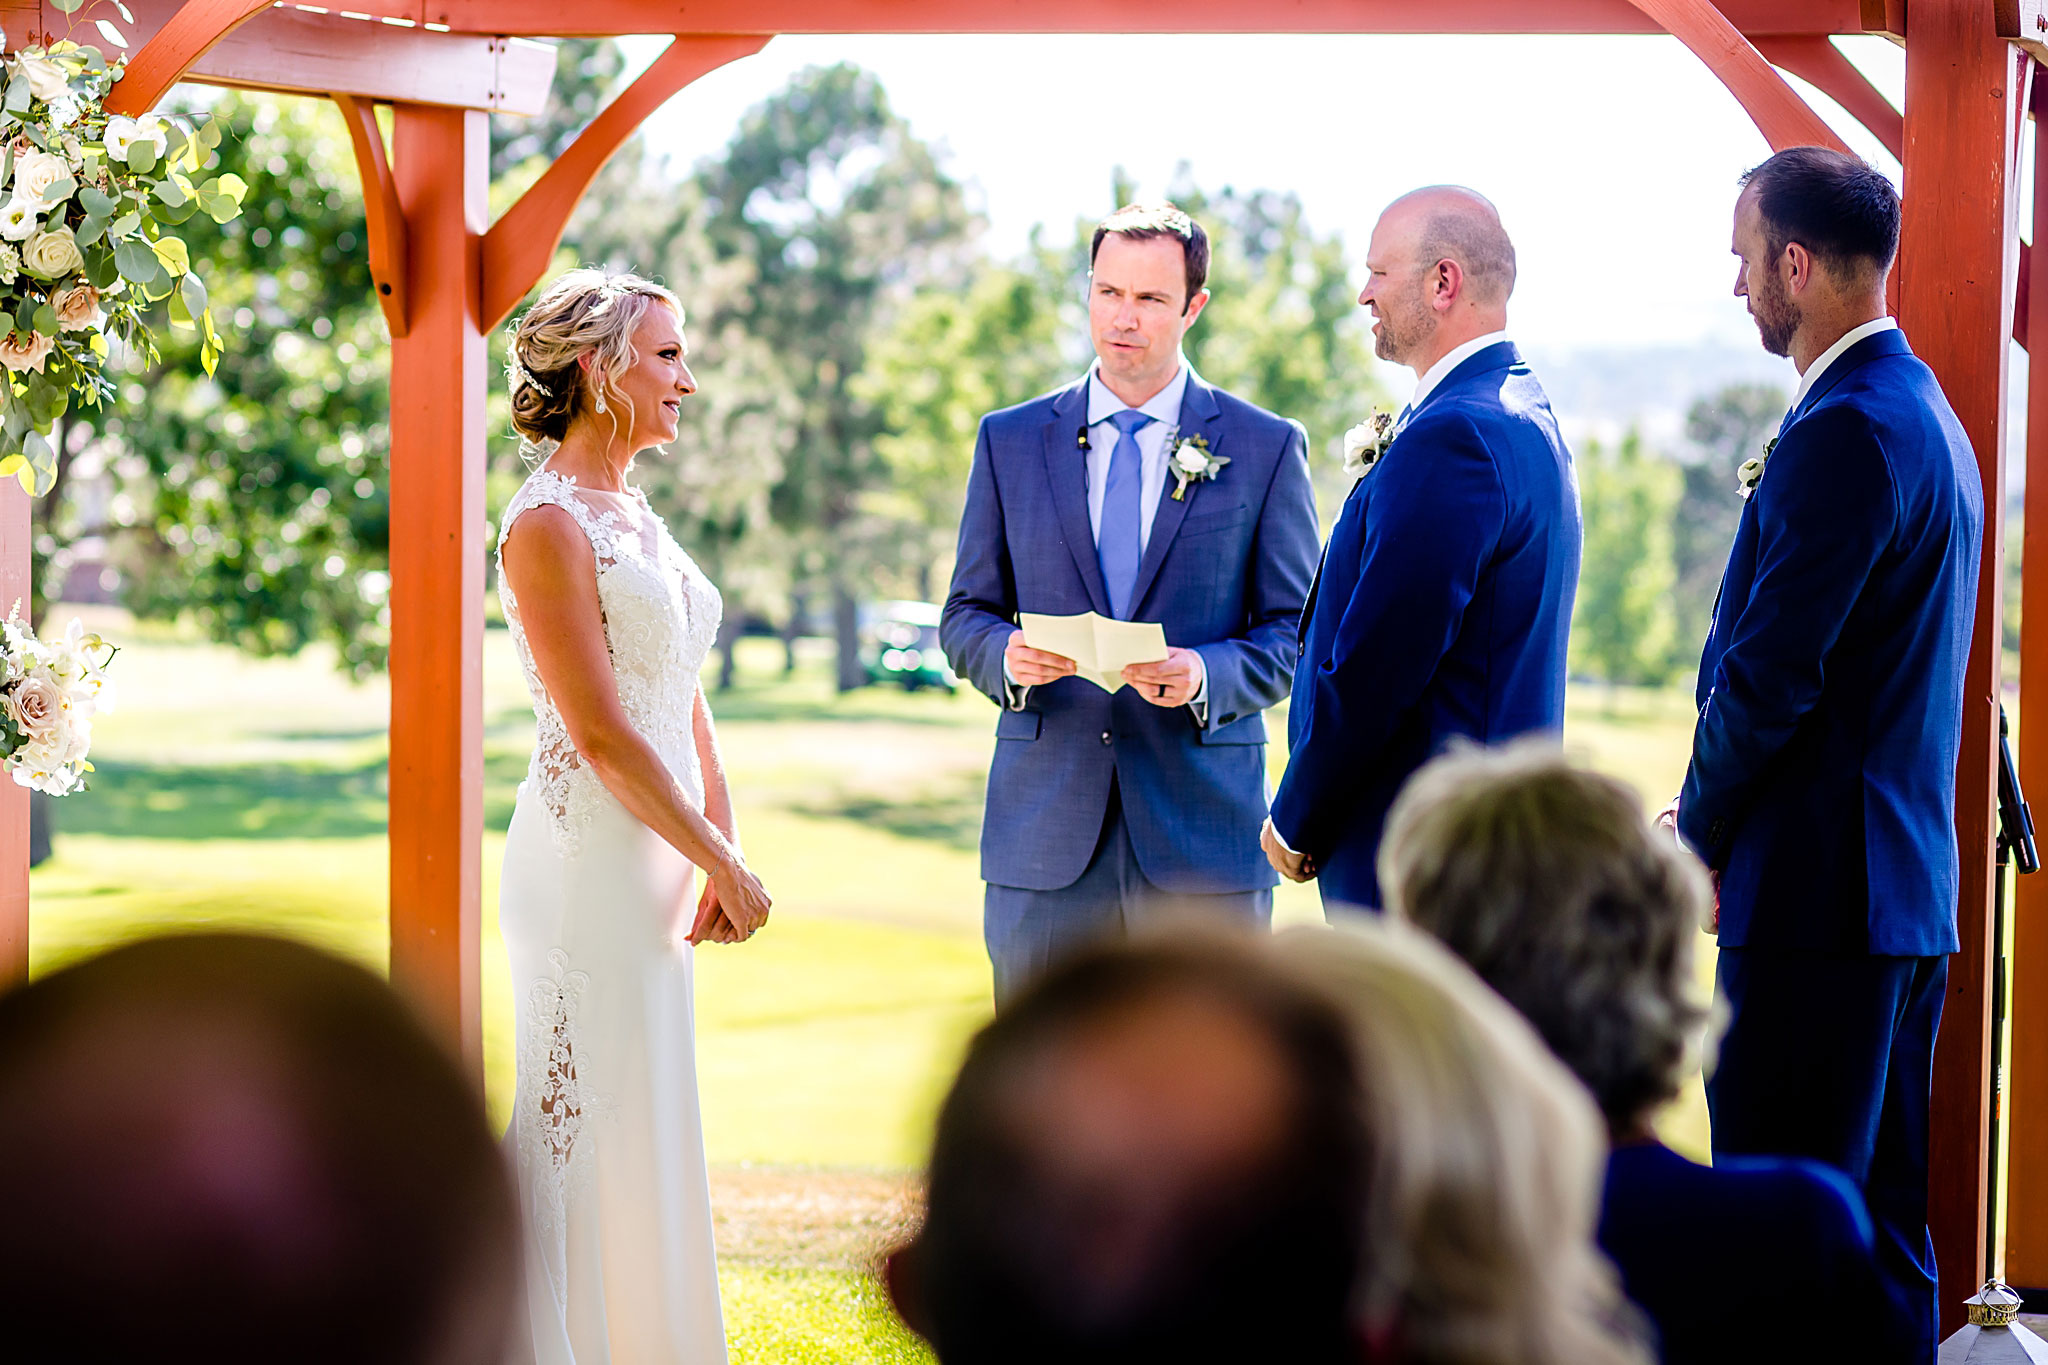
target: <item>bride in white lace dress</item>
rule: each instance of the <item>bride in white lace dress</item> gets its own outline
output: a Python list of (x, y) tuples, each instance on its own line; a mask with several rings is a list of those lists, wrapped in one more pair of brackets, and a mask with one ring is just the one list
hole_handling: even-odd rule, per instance
[[(682, 400), (694, 391), (676, 299), (638, 277), (583, 270), (560, 278), (516, 325), (510, 378), (515, 426), (549, 454), (507, 506), (499, 545), (501, 601), (537, 712), (537, 746), (510, 825), (499, 902), (517, 1009), (518, 1083), (510, 1135), (525, 1212), (527, 1322), (514, 1358), (549, 1365), (724, 1362), (725, 1352), (693, 1048), (692, 945), (745, 940), (766, 920), (770, 899), (741, 858), (726, 781), (698, 672), (718, 630), (721, 598), (625, 476), (634, 454), (674, 438)], [(693, 897), (698, 868), (708, 874), (701, 897)]]

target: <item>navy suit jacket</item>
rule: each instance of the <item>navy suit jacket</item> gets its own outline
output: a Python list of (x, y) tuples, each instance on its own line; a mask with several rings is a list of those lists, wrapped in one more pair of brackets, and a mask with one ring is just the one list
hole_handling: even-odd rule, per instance
[[(1269, 888), (1276, 879), (1258, 844), (1265, 806), (1265, 709), (1283, 698), (1297, 653), (1296, 628), (1316, 557), (1317, 523), (1301, 428), (1189, 375), (1179, 420), (1181, 436), (1202, 435), (1228, 463), (1213, 480), (1190, 484), (1182, 501), (1162, 492), (1138, 573), (1129, 618), (1161, 623), (1169, 644), (1197, 650), (1207, 671), (1207, 725), (1199, 727), (1189, 707), (1155, 707), (1127, 686), (1112, 694), (1076, 677), (1028, 690), (1023, 708), (998, 716), (981, 843), (984, 880), (1037, 891), (1068, 887), (1085, 872), (1099, 840), (1114, 777), (1135, 857), (1147, 880), (1168, 892), (1214, 894)], [(970, 475), (953, 580), (940, 627), (941, 642), (956, 672), (1006, 707), (1003, 655), (1019, 612), (1110, 615), (1088, 511), (1086, 454), (1077, 441), (1086, 420), (1087, 380), (983, 419)]]
[(1728, 1362), (1899, 1361), (1911, 1359), (1910, 1336), (1879, 1272), (1874, 1250), (1874, 1229), (1862, 1195), (1846, 1176), (1820, 1163), (1794, 1158), (1717, 1157), (1714, 1167), (1700, 1166), (1656, 1143), (1616, 1147), (1609, 1159), (1597, 1241), (1618, 1268), (1626, 1294), (1652, 1319), (1660, 1337), (1662, 1365), (1724, 1365)]
[(1964, 673), (1973, 623), (1984, 512), (1978, 468), (1969, 442), (1931, 372), (1893, 329), (1865, 338), (1842, 353), (1791, 415), (1739, 522), (1699, 677), (1699, 719), (1678, 817), (1680, 833), (1721, 876), (1719, 938), (1725, 945), (1928, 957), (1956, 951), (1957, 848), (1953, 821)]
[(1573, 467), (1543, 390), (1512, 344), (1502, 341), (1467, 358), (1427, 395), (1387, 451), (1354, 486), (1335, 526), (1302, 625), (1302, 655), (1291, 693), (1289, 762), (1271, 808), (1277, 833), (1316, 864), (1325, 900), (1376, 907), (1381, 903), (1375, 865), (1386, 812), (1406, 779), (1456, 735), (1487, 743), (1562, 726), (1567, 638), (1580, 564), (1582, 529)]

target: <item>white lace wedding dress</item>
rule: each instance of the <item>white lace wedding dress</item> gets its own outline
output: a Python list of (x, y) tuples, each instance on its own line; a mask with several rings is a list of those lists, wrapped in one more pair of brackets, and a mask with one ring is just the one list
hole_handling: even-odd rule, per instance
[[(541, 1365), (701, 1365), (726, 1361), (694, 1055), (691, 926), (695, 909), (695, 867), (620, 804), (580, 759), (532, 661), (517, 603), (501, 572), (500, 598), (537, 715), (537, 745), (510, 824), (499, 902), (517, 1013), (517, 1091), (507, 1143), (516, 1162), (524, 1214), (528, 1334), (521, 1333), (512, 1358)], [(566, 508), (591, 542), (611, 660), (623, 709), (695, 804), (705, 796), (691, 722), (701, 666), (718, 630), (721, 598), (636, 491), (633, 510), (543, 467), (522, 486), (504, 513), (504, 534), (524, 512), (543, 504)]]

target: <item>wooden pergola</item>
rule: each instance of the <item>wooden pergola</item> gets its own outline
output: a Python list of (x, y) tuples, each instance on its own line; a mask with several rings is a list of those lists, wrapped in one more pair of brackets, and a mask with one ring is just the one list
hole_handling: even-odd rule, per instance
[[(2017, 228), (2024, 122), (2047, 107), (2048, 0), (1570, 0), (622, 0), (344, 0), (346, 10), (254, 0), (130, 0), (130, 66), (112, 101), (118, 113), (149, 110), (181, 79), (334, 99), (347, 118), (364, 184), (370, 265), (391, 334), (391, 746), (389, 794), (391, 978), (420, 1004), (481, 1083), (479, 949), (483, 790), (481, 682), (486, 518), (484, 338), (540, 279), (575, 207), (603, 164), (654, 109), (691, 81), (785, 33), (1271, 33), (1672, 34), (1709, 66), (1774, 147), (1842, 143), (1776, 69), (1825, 91), (1903, 161), (1905, 221), (1893, 301), (1914, 348), (1934, 369), (1977, 450), (1988, 518), (1955, 815), (1963, 852), (1962, 949), (1952, 964), (1935, 1079), (1932, 1211), (1947, 1323), (1987, 1273), (1994, 837), (2009, 339), (2048, 342), (2048, 271), (2030, 272)], [(2020, 881), (2013, 970), (2008, 1278), (2048, 1286), (2048, 876)], [(674, 42), (495, 224), (486, 211), (487, 112), (538, 112), (552, 74), (552, 51), (532, 38), (672, 33)], [(28, 908), (26, 791), (0, 784), (0, 981), (26, 976)], [(2048, 602), (2048, 364), (2029, 367), (2025, 591)], [(1906, 108), (1896, 111), (1828, 40), (1876, 32), (1905, 47)], [(29, 595), (29, 504), (10, 480), (0, 495), (0, 601)], [(2021, 712), (2048, 717), (2048, 611), (2028, 615), (2022, 638)], [(41, 0), (0, 0), (0, 25), (14, 46), (64, 31), (66, 18)], [(2021, 732), (2022, 774), (2048, 792), (2048, 724)], [(2033, 222), (2048, 225), (2048, 175), (2036, 176)], [(388, 147), (375, 110), (391, 108)]]

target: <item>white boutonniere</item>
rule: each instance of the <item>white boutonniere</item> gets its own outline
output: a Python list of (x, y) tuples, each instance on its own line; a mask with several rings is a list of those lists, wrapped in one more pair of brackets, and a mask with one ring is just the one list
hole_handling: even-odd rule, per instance
[(1212, 451), (1206, 438), (1198, 434), (1180, 440), (1171, 447), (1170, 468), (1177, 481), (1172, 497), (1176, 501), (1183, 501), (1190, 483), (1212, 481), (1224, 466), (1231, 462), (1229, 458), (1217, 455)]
[(1380, 410), (1346, 432), (1343, 441), (1345, 475), (1356, 480), (1368, 472), (1386, 452), (1394, 440), (1394, 414)]
[(1767, 463), (1779, 440), (1775, 436), (1766, 441), (1760, 456), (1746, 461), (1740, 466), (1737, 476), (1737, 491), (1740, 498), (1746, 501), (1752, 496), (1762, 477)]

